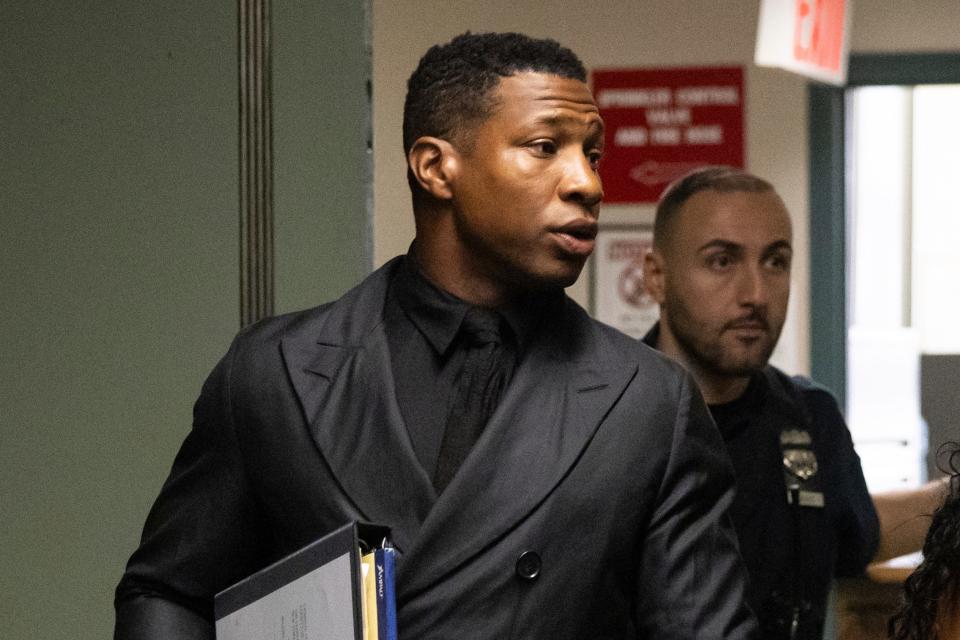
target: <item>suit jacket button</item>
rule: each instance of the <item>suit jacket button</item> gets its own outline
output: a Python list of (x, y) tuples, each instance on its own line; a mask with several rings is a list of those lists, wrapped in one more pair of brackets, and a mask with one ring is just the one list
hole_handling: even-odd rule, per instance
[(531, 581), (536, 580), (539, 575), (541, 567), (541, 558), (536, 552), (530, 551), (524, 551), (518, 558), (516, 565), (516, 573), (518, 577), (524, 580)]

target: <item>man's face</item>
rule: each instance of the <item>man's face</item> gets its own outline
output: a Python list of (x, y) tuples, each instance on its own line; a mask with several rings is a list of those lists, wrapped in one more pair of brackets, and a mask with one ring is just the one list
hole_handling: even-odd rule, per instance
[(661, 306), (661, 330), (668, 333), (688, 363), (712, 375), (722, 377), (745, 377), (765, 366), (776, 344), (785, 319), (789, 295), (792, 232), (788, 213), (779, 197), (772, 193), (702, 191), (691, 197), (681, 208), (672, 224), (672, 231), (655, 259), (660, 261), (662, 272), (654, 294)]
[(597, 169), (603, 142), (603, 124), (587, 85), (579, 81), (546, 74), (526, 72), (503, 78), (494, 90), (496, 105), (488, 118), (465, 133), (466, 144), (457, 153), (458, 166), (452, 192), (456, 253), (460, 268), (471, 277), (481, 279), (507, 295), (533, 289), (568, 286), (576, 280), (594, 246), (602, 189)]

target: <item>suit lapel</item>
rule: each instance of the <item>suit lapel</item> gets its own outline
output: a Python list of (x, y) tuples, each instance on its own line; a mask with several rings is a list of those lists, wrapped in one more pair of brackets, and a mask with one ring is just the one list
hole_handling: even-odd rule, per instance
[(382, 314), (389, 275), (389, 263), (333, 306), (318, 335), (317, 327), (283, 338), (283, 352), (291, 380), (299, 398), (312, 436), (332, 473), (363, 519), (392, 527), (393, 541), (401, 551), (409, 549), (436, 497), (435, 491), (416, 457), (397, 405), (386, 339), (382, 324)]
[(398, 577), (399, 598), (408, 598), (435, 583), (503, 536), (537, 507), (564, 478), (597, 429), (602, 419), (636, 373), (636, 362), (625, 362), (614, 353), (599, 354), (593, 327), (582, 310), (567, 301), (567, 328), (532, 344), (504, 398), (478, 442), (425, 521), (411, 551), (406, 555)]
[(312, 436), (331, 473), (362, 519), (392, 527), (393, 540), (405, 558), (398, 571), (398, 596), (405, 599), (429, 587), (498, 540), (532, 512), (563, 479), (637, 370), (636, 363), (600, 346), (592, 322), (580, 308), (567, 300), (561, 328), (533, 341), (505, 397), (462, 468), (439, 499), (414, 452), (397, 405), (382, 317), (385, 297), (393, 263), (389, 263), (321, 314), (320, 319), (291, 330), (281, 341), (284, 360)]

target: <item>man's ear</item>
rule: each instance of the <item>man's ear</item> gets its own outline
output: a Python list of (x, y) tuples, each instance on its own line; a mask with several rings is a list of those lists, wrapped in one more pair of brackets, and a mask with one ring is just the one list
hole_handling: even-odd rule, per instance
[(665, 297), (665, 261), (662, 254), (655, 247), (645, 255), (643, 264), (644, 282), (644, 286), (651, 297), (659, 304), (663, 304)]
[(424, 136), (417, 139), (412, 145), (407, 156), (408, 166), (414, 178), (427, 193), (440, 200), (450, 200), (453, 196), (452, 181), (455, 175), (459, 159), (458, 153), (449, 142), (440, 138), (429, 136)]

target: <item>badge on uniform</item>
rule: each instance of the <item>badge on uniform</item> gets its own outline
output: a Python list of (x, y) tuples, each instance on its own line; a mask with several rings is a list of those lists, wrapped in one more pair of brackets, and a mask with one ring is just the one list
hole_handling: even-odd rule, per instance
[(817, 459), (812, 447), (812, 437), (807, 430), (791, 428), (780, 432), (780, 441), (785, 483), (787, 487), (787, 504), (793, 504), (795, 495), (798, 504), (804, 507), (823, 508), (825, 504), (824, 494), (821, 490), (818, 473), (819, 468)]

